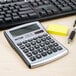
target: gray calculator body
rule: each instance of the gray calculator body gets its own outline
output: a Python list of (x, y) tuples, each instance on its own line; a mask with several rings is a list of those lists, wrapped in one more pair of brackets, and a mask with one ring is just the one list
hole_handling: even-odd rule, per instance
[[(34, 68), (39, 66), (53, 61), (67, 54), (68, 52), (68, 50), (60, 43), (50, 35), (48, 34), (44, 28), (40, 23), (36, 21), (37, 22), (34, 22), (30, 23), (15, 27), (11, 29), (5, 31), (4, 34), (10, 43), (15, 49), (25, 62), (30, 68)], [(34, 43), (33, 44), (26, 46), (25, 47), (26, 43), (30, 43), (32, 43), (30, 42)], [(53, 49), (50, 49), (53, 47), (54, 49), (58, 49), (56, 50), (53, 51)], [(37, 51), (40, 49), (42, 51)], [(32, 54), (27, 54), (30, 52)], [(42, 45), (44, 46), (39, 46)], [(28, 49), (27, 51), (25, 50)], [(40, 40), (41, 38), (41, 42)], [(31, 42), (33, 41), (35, 42)], [(48, 40), (49, 39), (51, 40)], [(51, 41), (52, 40), (54, 41)], [(33, 51), (35, 52), (32, 52)]]

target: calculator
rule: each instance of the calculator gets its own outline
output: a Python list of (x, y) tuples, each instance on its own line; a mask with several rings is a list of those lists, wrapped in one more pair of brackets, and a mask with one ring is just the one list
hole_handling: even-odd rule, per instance
[(38, 21), (29, 23), (19, 26), (17, 26), (13, 28), (9, 29), (4, 32), (4, 34), (7, 39), (12, 46), (13, 47), (14, 47), (16, 51), (21, 57), (28, 66), (30, 68), (34, 68), (48, 63), (60, 58), (68, 53), (68, 49), (66, 48), (59, 42), (53, 37), (47, 33), (43, 26), (42, 26)]

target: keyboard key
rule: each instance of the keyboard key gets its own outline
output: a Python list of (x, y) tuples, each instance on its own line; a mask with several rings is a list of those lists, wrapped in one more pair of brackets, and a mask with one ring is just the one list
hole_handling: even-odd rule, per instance
[(46, 16), (48, 14), (44, 11), (40, 11), (39, 14), (40, 12), (40, 16)]
[(22, 19), (29, 19), (28, 15), (26, 14), (22, 14), (20, 15)]
[(29, 17), (32, 18), (36, 18), (37, 16), (37, 14), (35, 13), (28, 13)]
[(13, 16), (13, 20), (19, 20), (21, 18), (18, 16)]
[(8, 18), (5, 18), (6, 23), (7, 22), (12, 21), (12, 18), (10, 17), (6, 17)]

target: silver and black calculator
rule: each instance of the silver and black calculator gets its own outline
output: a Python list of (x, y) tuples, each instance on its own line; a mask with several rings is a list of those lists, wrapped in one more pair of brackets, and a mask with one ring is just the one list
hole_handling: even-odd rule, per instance
[(36, 21), (37, 22), (33, 22), (29, 23), (19, 26), (13, 28), (5, 31), (4, 34), (10, 43), (12, 45), (22, 58), (29, 67), (30, 68), (34, 68), (39, 66), (53, 61), (67, 54), (68, 52), (68, 50), (60, 43), (50, 35), (48, 34), (44, 28), (40, 23)]

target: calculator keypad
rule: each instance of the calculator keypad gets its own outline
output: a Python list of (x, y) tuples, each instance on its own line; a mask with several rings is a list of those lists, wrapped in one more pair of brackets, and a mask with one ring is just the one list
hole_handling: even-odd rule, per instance
[(23, 49), (23, 51), (26, 55), (31, 61), (37, 61), (35, 60), (40, 59), (47, 56), (52, 54), (53, 53), (57, 53), (55, 52), (59, 51), (63, 49), (56, 41), (55, 43), (55, 40), (48, 35), (46, 34), (40, 36), (27, 40), (26, 40), (17, 44), (22, 51)]

